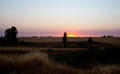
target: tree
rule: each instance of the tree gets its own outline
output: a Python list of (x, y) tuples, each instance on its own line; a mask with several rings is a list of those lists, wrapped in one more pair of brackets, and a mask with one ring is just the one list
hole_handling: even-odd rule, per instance
[(18, 32), (16, 27), (12, 26), (11, 29), (11, 38), (13, 41), (17, 39), (17, 34)]
[(0, 37), (0, 45), (4, 45), (4, 38), (2, 37)]
[(10, 41), (11, 35), (11, 29), (7, 28), (9, 29), (6, 29), (4, 38), (8, 41), (9, 39)]
[(65, 32), (64, 31), (63, 40), (64, 47), (66, 47), (67, 41), (67, 33)]
[(91, 37), (89, 37), (88, 40), (88, 45), (91, 46), (92, 46), (93, 41)]
[(12, 43), (13, 44), (18, 42), (17, 35), (18, 32), (16, 27), (13, 26), (9, 29), (10, 28), (6, 29), (4, 38), (5, 38), (6, 43)]

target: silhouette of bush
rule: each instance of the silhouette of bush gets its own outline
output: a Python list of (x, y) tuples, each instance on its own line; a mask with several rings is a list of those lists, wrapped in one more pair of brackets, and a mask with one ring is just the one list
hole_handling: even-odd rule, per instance
[(67, 41), (67, 33), (65, 32), (64, 31), (63, 40), (64, 47), (66, 47)]
[(88, 45), (91, 46), (92, 46), (93, 41), (91, 37), (89, 37), (88, 40)]
[(0, 45), (4, 45), (4, 38), (2, 37), (0, 37)]
[(16, 44), (18, 42), (17, 35), (18, 32), (16, 27), (13, 26), (9, 29), (10, 28), (6, 29), (4, 38), (6, 43), (11, 44)]

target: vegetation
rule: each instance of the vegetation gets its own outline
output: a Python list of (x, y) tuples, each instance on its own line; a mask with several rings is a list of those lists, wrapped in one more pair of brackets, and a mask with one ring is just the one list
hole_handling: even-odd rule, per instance
[(91, 46), (92, 46), (93, 41), (91, 37), (89, 37), (88, 40), (88, 45)]
[(10, 44), (14, 44), (18, 42), (17, 38), (17, 34), (18, 32), (16, 27), (12, 26), (11, 29), (6, 29), (5, 33), (5, 37), (4, 37), (6, 42)]
[[(91, 46), (88, 43), (89, 38), (67, 38), (65, 42), (67, 44), (67, 48), (66, 46), (63, 46), (62, 38), (55, 38), (51, 37), (45, 38), (40, 37), (42, 38), (19, 38), (19, 43), (11, 45), (7, 44), (8, 45), (2, 45), (2, 43), (0, 44), (0, 74), (119, 74), (120, 72), (120, 57), (119, 59), (120, 53), (120, 46), (119, 48), (120, 43), (120, 39), (118, 38), (92, 38), (91, 45)], [(3, 43), (4, 41), (4, 39), (2, 36), (0, 39), (1, 43), (3, 39)]]
[(0, 55), (0, 61), (1, 59), (0, 64), (0, 74), (114, 74), (112, 73), (117, 74), (120, 72), (120, 67), (115, 65), (103, 66), (95, 67), (91, 69), (81, 70), (83, 69), (74, 69), (70, 67), (64, 66), (58, 63), (56, 63), (50, 60), (49, 59), (47, 55), (42, 53), (34, 52), (32, 52), (27, 54), (21, 55)]
[(50, 58), (54, 59), (55, 60), (64, 64), (64, 63), (75, 68), (88, 69), (95, 67), (98, 67), (100, 65), (112, 65), (110, 64), (119, 65), (120, 63), (120, 57), (119, 59), (120, 53), (119, 55), (120, 51), (120, 48), (113, 47), (116, 49), (111, 48), (107, 48), (103, 50), (99, 49), (89, 50), (83, 50), (69, 53), (63, 54), (50, 54)]
[(5, 30), (5, 36), (4, 37), (0, 37), (0, 45), (7, 45), (5, 44), (10, 45), (14, 45), (18, 43), (17, 34), (18, 32), (16, 27), (12, 26), (9, 30), (9, 28)]
[(64, 47), (66, 47), (67, 41), (67, 34), (68, 33), (64, 32), (63, 41)]

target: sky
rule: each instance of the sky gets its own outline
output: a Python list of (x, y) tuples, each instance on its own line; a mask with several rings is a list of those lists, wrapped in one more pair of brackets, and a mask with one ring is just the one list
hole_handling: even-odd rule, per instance
[(0, 36), (4, 36), (4, 32), (6, 29), (11, 27), (14, 26), (18, 29), (18, 36), (62, 36), (64, 32), (66, 32), (70, 34), (76, 34), (81, 37), (84, 36), (96, 36), (109, 35), (120, 36), (120, 0), (0, 0)]

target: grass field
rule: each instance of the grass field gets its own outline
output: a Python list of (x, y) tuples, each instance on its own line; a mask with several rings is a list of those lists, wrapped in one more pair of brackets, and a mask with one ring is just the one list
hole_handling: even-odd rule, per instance
[[(18, 39), (21, 41), (32, 42), (38, 43), (45, 42), (62, 42), (62, 38), (60, 37), (48, 37), (38, 38), (26, 37), (22, 37)], [(93, 41), (105, 43), (116, 44), (116, 45), (120, 45), (120, 38), (116, 37), (117, 38), (105, 38), (97, 37), (93, 37)], [(72, 38), (73, 37), (69, 38), (68, 39), (69, 42), (76, 41), (74, 42), (87, 41), (88, 39), (88, 37), (80, 37)]]
[(64, 65), (60, 64), (50, 60), (49, 59), (47, 55), (43, 53), (34, 52), (30, 52), (32, 53), (21, 55), (13, 55), (15, 56), (11, 55), (13, 56), (7, 55), (0, 55), (0, 71), (1, 69), (0, 73), (3, 74), (114, 74), (112, 73), (117, 74), (119, 74), (120, 72), (120, 67), (117, 65), (113, 65), (103, 66), (95, 67), (91, 69), (84, 69), (86, 70), (81, 69), (77, 69), (70, 67), (68, 67)]
[(91, 48), (87, 44), (87, 37), (75, 38), (68, 38), (68, 43), (66, 48), (64, 48), (62, 42), (62, 38), (45, 37), (43, 38), (34, 38), (30, 37), (24, 38), (20, 37), (22, 38), (19, 38), (19, 43), (16, 45), (1, 45), (0, 48), (0, 74), (119, 74), (120, 72), (120, 48), (120, 38), (102, 38), (94, 37), (93, 40), (94, 42)]

